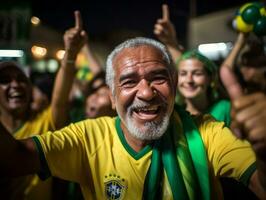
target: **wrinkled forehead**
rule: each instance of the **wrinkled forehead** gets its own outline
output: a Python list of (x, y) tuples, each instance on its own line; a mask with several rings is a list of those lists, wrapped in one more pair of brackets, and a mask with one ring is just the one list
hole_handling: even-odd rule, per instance
[(114, 71), (115, 70), (120, 69), (124, 67), (128, 67), (133, 66), (139, 63), (143, 63), (152, 62), (167, 66), (167, 62), (165, 60), (162, 52), (156, 48), (152, 46), (144, 45), (140, 45), (142, 46), (130, 47), (126, 48), (122, 50), (117, 54), (113, 60)]

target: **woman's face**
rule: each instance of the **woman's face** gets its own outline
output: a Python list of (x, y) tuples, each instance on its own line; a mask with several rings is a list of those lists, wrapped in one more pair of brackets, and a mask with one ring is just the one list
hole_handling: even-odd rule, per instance
[(112, 108), (112, 105), (111, 100), (109, 94), (109, 88), (106, 86), (102, 86), (104, 87), (101, 87), (96, 91), (92, 94), (87, 97), (86, 102), (86, 114), (87, 118), (94, 118), (104, 116), (113, 116), (115, 112)]
[(194, 58), (189, 59), (183, 60), (179, 62), (178, 71), (178, 89), (181, 95), (186, 99), (199, 99), (206, 98), (207, 94), (207, 89), (210, 83), (210, 79), (205, 69), (204, 68), (204, 64), (200, 61)]

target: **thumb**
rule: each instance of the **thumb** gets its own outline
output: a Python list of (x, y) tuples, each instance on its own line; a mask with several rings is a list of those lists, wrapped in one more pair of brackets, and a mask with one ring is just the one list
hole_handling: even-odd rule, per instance
[(232, 100), (234, 100), (242, 96), (243, 94), (243, 90), (239, 82), (238, 81), (236, 76), (232, 70), (227, 67), (221, 67), (220, 72), (220, 76), (221, 80), (231, 99)]

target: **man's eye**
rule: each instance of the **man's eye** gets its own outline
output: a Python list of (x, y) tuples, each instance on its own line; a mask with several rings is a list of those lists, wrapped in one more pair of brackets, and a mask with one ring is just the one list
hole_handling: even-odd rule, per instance
[(134, 87), (136, 85), (136, 81), (132, 80), (127, 80), (129, 81), (125, 81), (121, 83), (121, 86), (127, 88)]
[(167, 77), (163, 76), (156, 76), (158, 77), (154, 77), (153, 82), (157, 84), (159, 84), (164, 83), (167, 79)]

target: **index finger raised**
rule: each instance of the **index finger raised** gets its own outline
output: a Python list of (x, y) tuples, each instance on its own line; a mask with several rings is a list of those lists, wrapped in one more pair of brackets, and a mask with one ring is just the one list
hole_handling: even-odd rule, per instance
[(167, 4), (163, 4), (162, 7), (162, 16), (163, 20), (169, 21), (167, 20), (169, 20), (169, 8)]
[(77, 28), (81, 30), (83, 28), (83, 24), (80, 12), (79, 11), (75, 11), (74, 13), (75, 17), (75, 28)]

